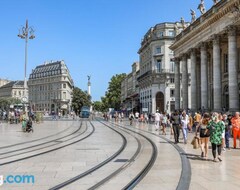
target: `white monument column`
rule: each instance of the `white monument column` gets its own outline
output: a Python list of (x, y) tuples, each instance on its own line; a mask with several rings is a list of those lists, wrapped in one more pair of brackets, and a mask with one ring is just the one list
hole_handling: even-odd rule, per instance
[(208, 76), (207, 67), (207, 54), (206, 43), (202, 43), (201, 46), (201, 108), (208, 109), (208, 85), (207, 74)]
[(220, 43), (219, 36), (215, 35), (213, 41), (213, 107), (214, 111), (221, 111), (222, 106), (221, 101), (221, 67), (220, 50)]
[(237, 62), (238, 58), (237, 53), (237, 41), (236, 28), (234, 27), (230, 27), (228, 33), (228, 61), (229, 59), (228, 66), (229, 85), (229, 110), (232, 111), (239, 111), (239, 101), (238, 76), (238, 66)]
[(188, 109), (188, 71), (187, 60), (187, 56), (185, 53), (182, 57), (182, 93), (183, 105), (183, 109), (186, 110)]
[(175, 109), (178, 110), (180, 109), (180, 99), (181, 101), (180, 94), (180, 61), (177, 57), (175, 60), (175, 73), (174, 77), (175, 87)]
[(191, 109), (194, 111), (198, 110), (197, 109), (197, 81), (196, 68), (197, 70), (196, 65), (196, 51), (195, 49), (191, 49), (191, 58), (190, 56), (191, 60)]

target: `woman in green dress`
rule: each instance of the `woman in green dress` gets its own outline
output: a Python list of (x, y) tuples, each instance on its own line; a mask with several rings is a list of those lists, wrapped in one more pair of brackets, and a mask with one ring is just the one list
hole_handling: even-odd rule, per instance
[(212, 120), (207, 127), (208, 130), (210, 130), (210, 141), (212, 145), (212, 149), (213, 159), (214, 162), (217, 162), (216, 153), (217, 151), (218, 153), (218, 160), (221, 161), (222, 161), (221, 155), (221, 151), (222, 147), (221, 148), (222, 142), (222, 134), (225, 128), (225, 127), (222, 121), (220, 121), (218, 117), (218, 113), (214, 112), (212, 115)]

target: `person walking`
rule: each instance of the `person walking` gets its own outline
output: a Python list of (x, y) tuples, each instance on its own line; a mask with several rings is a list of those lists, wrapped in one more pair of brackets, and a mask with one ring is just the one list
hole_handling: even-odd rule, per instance
[(173, 130), (175, 142), (175, 144), (179, 143), (180, 128), (180, 124), (181, 122), (180, 117), (177, 111), (176, 111), (172, 114), (171, 119)]
[(218, 160), (221, 161), (222, 161), (221, 155), (222, 145), (222, 134), (225, 129), (225, 127), (222, 121), (219, 120), (219, 116), (218, 113), (214, 112), (212, 115), (212, 121), (210, 121), (208, 126), (207, 127), (208, 130), (210, 130), (210, 141), (212, 145), (212, 149), (213, 161), (217, 163), (216, 152), (218, 152)]
[(134, 114), (131, 112), (129, 116), (130, 124), (131, 126), (134, 118)]
[(187, 144), (187, 139), (188, 131), (188, 127), (189, 119), (187, 113), (186, 115), (186, 111), (184, 111), (182, 112), (181, 121), (182, 130), (183, 134), (184, 144)]
[(199, 134), (200, 140), (201, 156), (201, 157), (206, 159), (208, 154), (208, 145), (210, 134), (206, 132), (208, 131), (207, 127), (211, 118), (210, 114), (208, 113), (204, 113), (203, 117), (200, 122), (196, 127), (196, 131), (195, 133), (197, 137), (198, 132), (199, 130), (200, 136)]
[(166, 135), (166, 130), (168, 119), (165, 111), (162, 116), (162, 135)]
[(230, 134), (230, 123), (228, 118), (226, 114), (223, 115), (223, 120), (225, 127), (225, 147), (222, 148), (227, 148), (225, 149), (230, 150), (229, 144)]
[(193, 118), (191, 113), (189, 113), (189, 120), (188, 127), (189, 133), (192, 133), (193, 122)]
[(160, 124), (161, 115), (160, 114), (158, 110), (157, 110), (155, 114), (155, 131), (159, 130)]
[[(236, 112), (235, 115), (231, 120), (233, 135), (233, 148), (236, 149), (236, 141), (238, 137), (239, 139), (240, 135), (240, 121), (239, 112)], [(239, 146), (240, 148), (240, 143)]]

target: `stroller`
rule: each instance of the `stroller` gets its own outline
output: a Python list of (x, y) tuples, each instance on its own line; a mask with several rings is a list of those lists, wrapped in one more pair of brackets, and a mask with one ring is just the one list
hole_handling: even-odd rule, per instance
[(30, 133), (28, 132), (33, 132), (32, 121), (30, 118), (27, 122), (26, 127), (26, 132), (27, 132)]

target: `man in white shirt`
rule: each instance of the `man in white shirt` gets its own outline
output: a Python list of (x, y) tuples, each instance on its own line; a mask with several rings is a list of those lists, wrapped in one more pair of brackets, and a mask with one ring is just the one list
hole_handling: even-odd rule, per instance
[(159, 127), (161, 116), (158, 110), (157, 111), (155, 114), (155, 129), (156, 131), (159, 130)]

